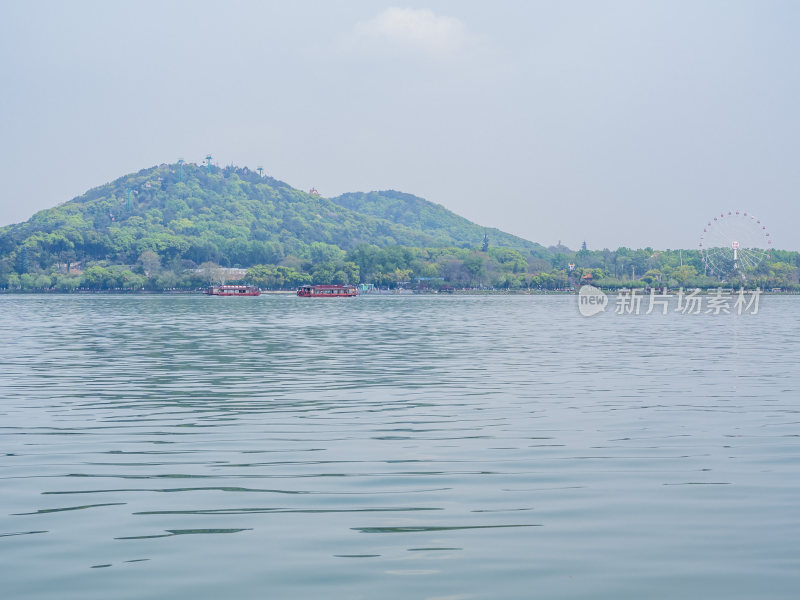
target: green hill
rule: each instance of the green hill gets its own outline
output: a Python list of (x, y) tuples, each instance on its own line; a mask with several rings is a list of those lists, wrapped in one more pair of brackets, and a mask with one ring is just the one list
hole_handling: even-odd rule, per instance
[[(304, 258), (313, 242), (331, 244), (346, 250), (365, 243), (383, 247), (396, 245), (418, 247), (480, 247), (485, 229), (435, 204), (410, 195), (391, 192), (348, 194), (330, 200), (295, 189), (280, 181), (243, 168), (211, 168), (209, 173), (204, 166), (184, 165), (182, 179), (178, 165), (162, 165), (119, 178), (55, 208), (42, 210), (27, 222), (0, 228), (0, 260), (8, 260), (11, 253), (26, 247), (26, 259), (45, 267), (49, 259), (58, 260), (60, 255), (72, 251), (78, 260), (85, 258), (123, 264), (133, 263), (144, 251), (152, 250), (168, 261), (178, 256), (199, 263), (211, 260), (227, 266), (247, 266), (260, 263), (275, 263), (290, 255)], [(524, 250), (543, 250), (540, 245), (491, 229), (492, 243)]]
[(541, 245), (512, 235), (493, 228), (485, 228), (466, 219), (439, 205), (413, 195), (392, 190), (381, 191), (349, 193), (329, 199), (334, 203), (359, 213), (387, 220), (393, 223), (424, 232), (434, 240), (436, 246), (460, 246), (472, 247), (487, 234), (492, 245), (518, 249), (535, 256), (545, 258), (549, 256), (549, 252)]
[[(288, 184), (245, 168), (231, 167), (222, 168), (188, 164), (164, 164), (113, 180), (59, 206), (36, 213), (29, 221), (0, 228), (0, 287), (13, 287), (17, 277), (38, 277), (44, 287), (44, 276), (69, 275), (76, 265), (81, 272), (91, 266), (108, 269), (123, 266), (142, 273), (142, 257), (147, 253), (149, 263), (178, 274), (210, 262), (226, 267), (248, 268), (253, 265), (282, 265), (310, 273), (317, 263), (341, 264), (346, 253), (362, 247), (379, 248), (456, 248), (467, 251), (481, 247), (485, 229), (437, 205), (410, 195), (393, 192), (349, 194), (331, 200), (292, 188)], [(513, 260), (546, 252), (541, 246), (496, 230), (489, 230), (492, 245), (518, 250), (524, 253)], [(405, 258), (369, 259), (369, 269), (377, 272), (408, 267), (413, 257), (406, 251)], [(435, 250), (427, 259), (431, 261), (442, 254)]]

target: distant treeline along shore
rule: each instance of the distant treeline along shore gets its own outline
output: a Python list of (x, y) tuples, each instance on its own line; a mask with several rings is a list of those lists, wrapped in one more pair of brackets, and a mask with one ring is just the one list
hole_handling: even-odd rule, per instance
[(192, 290), (216, 283), (245, 282), (269, 290), (292, 289), (304, 284), (373, 284), (378, 287), (434, 290), (444, 288), (491, 288), (503, 290), (564, 290), (589, 281), (600, 287), (760, 287), (764, 289), (798, 290), (799, 252), (772, 250), (769, 257), (747, 273), (710, 274), (697, 250), (610, 249), (573, 251), (562, 245), (546, 247), (492, 228), (485, 228), (421, 198), (391, 190), (324, 198), (314, 190), (306, 193), (252, 169), (178, 163), (164, 164), (127, 175), (52, 209), (42, 210), (26, 222), (0, 228), (0, 292), (29, 292), (93, 290)]

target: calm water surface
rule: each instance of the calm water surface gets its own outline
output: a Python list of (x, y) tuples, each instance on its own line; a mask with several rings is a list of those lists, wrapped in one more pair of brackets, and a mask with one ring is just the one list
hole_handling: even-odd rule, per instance
[(278, 296), (235, 298), (132, 296), (5, 296), (0, 299), (0, 571), (4, 599), (194, 598), (464, 599), (559, 598), (797, 598), (800, 578), (800, 297), (764, 297), (758, 315), (579, 315), (575, 297), (371, 297), (326, 302)]

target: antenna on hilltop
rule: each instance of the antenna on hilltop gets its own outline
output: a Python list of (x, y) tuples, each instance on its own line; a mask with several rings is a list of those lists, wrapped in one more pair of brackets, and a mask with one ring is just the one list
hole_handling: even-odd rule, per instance
[(179, 171), (179, 181), (183, 183), (183, 165), (184, 161), (183, 157), (178, 159)]
[(263, 167), (258, 165), (257, 170), (259, 173), (260, 177), (263, 177)]
[(211, 164), (212, 156), (213, 155), (209, 154), (205, 157), (205, 159), (207, 162), (207, 174), (210, 174), (210, 168)]

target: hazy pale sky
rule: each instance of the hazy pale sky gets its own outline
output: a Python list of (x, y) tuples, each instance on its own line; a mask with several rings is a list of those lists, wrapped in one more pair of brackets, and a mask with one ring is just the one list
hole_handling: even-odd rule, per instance
[(800, 129), (800, 1), (432, 1), (409, 4), (377, 1), (80, 1), (60, 2), (4, 0), (0, 30), (0, 225), (25, 220), (38, 210), (59, 204), (124, 174), (180, 158), (199, 162), (209, 152), (219, 165), (262, 166), (268, 174), (304, 190), (314, 186), (324, 195), (392, 188), (422, 196), (479, 223), (549, 245), (561, 240), (575, 249), (584, 238), (590, 247), (696, 248), (705, 221), (722, 210), (742, 209), (757, 214), (770, 230), (777, 248), (799, 249)]

